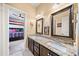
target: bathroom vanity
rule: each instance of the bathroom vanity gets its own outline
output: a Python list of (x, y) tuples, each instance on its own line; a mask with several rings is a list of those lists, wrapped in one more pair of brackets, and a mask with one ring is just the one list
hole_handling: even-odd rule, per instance
[(28, 46), (31, 52), (36, 56), (59, 56), (59, 55), (52, 51), (40, 44), (35, 41), (31, 38), (28, 38), (28, 44), (29, 42)]
[(28, 47), (31, 52), (36, 56), (74, 56), (75, 54), (74, 45), (73, 47), (72, 43), (66, 43), (60, 42), (57, 38), (51, 37), (37, 36), (39, 35), (32, 35), (34, 36), (29, 36), (28, 39)]

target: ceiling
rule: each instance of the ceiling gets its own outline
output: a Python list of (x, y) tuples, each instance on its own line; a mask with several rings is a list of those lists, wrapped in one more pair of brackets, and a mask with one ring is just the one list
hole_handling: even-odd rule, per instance
[[(40, 4), (56, 4), (54, 3), (31, 3), (33, 7), (37, 8)], [(59, 5), (59, 3), (55, 3), (58, 5)]]

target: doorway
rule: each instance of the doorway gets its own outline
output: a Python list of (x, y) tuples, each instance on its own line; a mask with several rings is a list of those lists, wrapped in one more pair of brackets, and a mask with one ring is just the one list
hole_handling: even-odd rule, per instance
[(12, 7), (10, 7), (9, 10), (9, 55), (12, 56), (33, 56), (33, 55), (26, 46), (27, 34), (27, 24), (26, 15), (25, 17), (26, 12), (23, 11)]

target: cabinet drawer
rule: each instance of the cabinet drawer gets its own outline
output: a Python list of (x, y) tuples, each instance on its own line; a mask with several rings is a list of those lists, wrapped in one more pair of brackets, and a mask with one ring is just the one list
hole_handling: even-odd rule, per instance
[(39, 48), (35, 46), (34, 47), (34, 51), (39, 54)]
[(28, 47), (31, 52), (33, 52), (33, 40), (29, 38), (28, 39)]
[(35, 46), (39, 48), (39, 44), (38, 43), (34, 41), (34, 46)]
[(43, 46), (41, 44), (40, 47), (40, 56), (48, 56), (49, 52), (49, 50)]
[(50, 51), (49, 54), (49, 56), (60, 56), (54, 52)]
[(34, 51), (34, 56), (39, 56), (39, 54)]
[(54, 52), (53, 52), (41, 45), (40, 46), (40, 56), (60, 56)]

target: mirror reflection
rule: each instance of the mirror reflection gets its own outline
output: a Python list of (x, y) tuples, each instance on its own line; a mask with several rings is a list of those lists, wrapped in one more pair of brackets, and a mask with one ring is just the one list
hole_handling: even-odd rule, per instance
[(68, 10), (64, 12), (56, 15), (53, 17), (53, 27), (54, 31), (53, 29), (53, 34), (56, 35), (69, 36), (69, 10)]
[(73, 29), (72, 18), (72, 14), (71, 10), (73, 9), (70, 8), (66, 8), (68, 9), (64, 9), (53, 14), (52, 15), (53, 19), (52, 20), (52, 26), (51, 24), (52, 28), (51, 26), (52, 30), (52, 35), (58, 36), (62, 36), (71, 37), (73, 36)]

